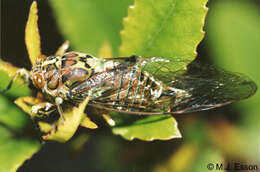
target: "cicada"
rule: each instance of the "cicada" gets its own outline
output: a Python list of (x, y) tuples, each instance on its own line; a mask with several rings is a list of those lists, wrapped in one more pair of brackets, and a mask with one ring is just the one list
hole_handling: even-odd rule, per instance
[(190, 62), (176, 59), (172, 60), (159, 57), (146, 57), (136, 56), (113, 58), (98, 58), (86, 53), (74, 52), (68, 52), (61, 55), (51, 56), (37, 61), (30, 72), (23, 71), (24, 76), (28, 76), (28, 80), (38, 89), (42, 92), (46, 101), (32, 107), (32, 112), (36, 114), (48, 114), (57, 109), (61, 116), (64, 102), (70, 103), (75, 105), (83, 101), (86, 97), (90, 97), (88, 105), (100, 109), (119, 112), (128, 114), (145, 115), (179, 114), (207, 110), (231, 103), (243, 99), (248, 98), (256, 92), (257, 86), (253, 81), (243, 74), (233, 73), (222, 70), (206, 65), (198, 65), (198, 63), (192, 62), (185, 68), (178, 68), (178, 66), (185, 66)]

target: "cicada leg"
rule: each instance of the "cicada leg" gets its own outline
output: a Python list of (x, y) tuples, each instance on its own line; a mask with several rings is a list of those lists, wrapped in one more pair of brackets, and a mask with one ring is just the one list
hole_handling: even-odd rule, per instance
[(59, 97), (58, 96), (55, 100), (55, 104), (53, 104), (49, 102), (45, 102), (39, 103), (35, 105), (32, 106), (32, 112), (33, 116), (40, 117), (47, 116), (57, 108), (58, 111), (63, 122), (65, 121), (64, 114), (63, 116), (63, 111), (61, 105), (63, 103), (63, 99)]
[(60, 97), (56, 97), (55, 99), (55, 103), (57, 107), (58, 113), (59, 111), (60, 117), (61, 117), (63, 122), (65, 121), (64, 114), (63, 116), (63, 111), (61, 105), (63, 103), (63, 99)]
[(11, 80), (5, 89), (1, 90), (0, 91), (1, 92), (3, 93), (7, 91), (11, 88), (13, 83), (17, 78), (18, 77), (22, 78), (25, 83), (28, 84), (29, 82), (30, 76), (29, 71), (25, 70), (27, 69), (22, 68), (18, 70), (17, 71), (14, 76), (13, 76)]
[(47, 102), (41, 102), (43, 103), (39, 103), (35, 105), (33, 105), (31, 111), (34, 117), (40, 117), (47, 116), (52, 112), (55, 110), (55, 105), (51, 103)]
[(114, 126), (116, 125), (115, 121), (113, 120), (109, 114), (104, 114), (106, 113), (102, 114), (102, 116), (109, 125), (113, 127)]

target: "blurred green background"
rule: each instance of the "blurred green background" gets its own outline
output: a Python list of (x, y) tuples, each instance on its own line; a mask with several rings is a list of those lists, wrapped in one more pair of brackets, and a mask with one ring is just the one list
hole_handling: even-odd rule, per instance
[[(213, 110), (194, 114), (187, 114), (176, 117), (183, 138), (167, 141), (159, 141), (147, 142), (136, 140), (130, 142), (112, 134), (110, 129), (104, 125), (97, 130), (87, 133), (87, 142), (78, 149), (74, 148), (72, 142), (62, 144), (51, 142), (46, 143), (33, 157), (20, 167), (18, 171), (70, 171), (74, 170), (81, 171), (152, 171), (160, 172), (169, 171), (210, 171), (206, 168), (208, 163), (226, 163), (238, 162), (248, 164), (257, 164), (260, 169), (260, 137), (259, 132), (260, 94), (259, 90), (253, 97), (247, 100)], [(260, 85), (260, 3), (256, 0), (219, 0), (210, 2), (206, 5), (210, 8), (204, 29), (206, 33), (205, 37), (198, 47), (198, 60), (224, 68), (231, 71), (244, 73), (251, 77), (256, 83)], [(75, 10), (75, 0), (64, 4), (59, 1), (38, 1), (39, 15), (39, 25), (42, 42), (43, 52), (48, 55), (53, 54), (57, 48), (64, 40), (69, 39), (72, 45), (71, 49), (89, 52), (96, 54), (103, 41), (109, 41), (112, 46), (113, 54), (118, 55), (117, 50), (120, 44), (119, 32), (122, 28), (121, 18), (127, 15), (127, 6), (134, 2), (125, 0), (99, 1), (83, 1), (79, 4), (82, 10)], [(17, 66), (31, 68), (24, 43), (24, 29), (31, 1), (2, 0), (1, 5), (1, 58)], [(62, 22), (69, 24), (70, 20), (74, 20), (75, 16), (82, 22), (82, 26), (77, 25), (71, 28), (66, 28)], [(0, 105), (1, 113), (8, 110), (1, 108), (7, 105)], [(89, 42), (79, 38), (88, 37)], [(12, 155), (8, 154), (6, 160), (10, 159)], [(4, 98), (0, 98), (0, 102), (5, 102)], [(61, 20), (62, 16), (68, 20)], [(57, 10), (55, 14), (53, 8)]]

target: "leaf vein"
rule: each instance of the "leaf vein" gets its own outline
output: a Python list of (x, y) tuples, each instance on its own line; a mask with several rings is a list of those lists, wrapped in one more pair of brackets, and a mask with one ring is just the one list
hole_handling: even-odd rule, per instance
[(149, 51), (149, 48), (160, 34), (167, 24), (166, 23), (170, 20), (168, 19), (172, 16), (176, 6), (177, 2), (178, 1), (174, 2), (176, 0), (173, 0), (173, 1), (170, 7), (169, 8), (168, 12), (163, 20), (159, 20), (162, 21), (161, 24), (158, 25), (160, 26), (159, 29), (153, 34), (151, 35), (153, 35), (150, 40), (147, 41), (148, 43), (144, 45), (144, 50), (143, 48), (144, 55), (146, 51), (147, 52), (148, 49)]

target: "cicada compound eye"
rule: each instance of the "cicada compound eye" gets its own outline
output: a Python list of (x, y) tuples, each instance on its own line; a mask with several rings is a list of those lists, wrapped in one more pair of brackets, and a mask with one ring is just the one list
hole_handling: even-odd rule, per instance
[(35, 86), (39, 88), (43, 88), (44, 86), (44, 81), (42, 75), (41, 75), (37, 73), (38, 74), (34, 74), (32, 79)]

